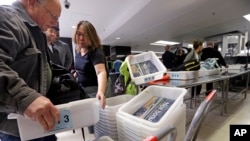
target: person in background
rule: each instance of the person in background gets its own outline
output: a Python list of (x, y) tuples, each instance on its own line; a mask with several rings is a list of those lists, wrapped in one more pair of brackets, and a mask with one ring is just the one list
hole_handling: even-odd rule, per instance
[(119, 58), (117, 58), (113, 63), (113, 71), (115, 72), (119, 72), (120, 68), (121, 64), (122, 66), (123, 61)]
[[(204, 61), (209, 58), (218, 58), (217, 63), (221, 66), (225, 66), (223, 67), (228, 68), (228, 66), (225, 61), (223, 57), (219, 51), (214, 48), (215, 47), (213, 42), (209, 42), (208, 44), (207, 42), (207, 47), (202, 50), (201, 61)], [(206, 94), (207, 96), (212, 89), (213, 89), (213, 83), (207, 83), (206, 86)]]
[[(107, 71), (105, 66), (106, 62), (105, 61), (105, 57), (101, 44), (99, 37), (93, 25), (88, 21), (81, 21), (76, 25), (76, 30), (74, 36), (74, 42), (76, 46), (75, 60), (74, 67), (76, 71), (74, 74), (74, 77), (77, 77), (78, 82), (79, 82), (84, 89), (84, 90), (88, 95), (91, 99), (95, 97), (101, 100), (102, 107), (104, 110), (106, 103), (105, 94), (107, 82), (107, 75), (108, 77)], [(94, 130), (93, 126), (88, 128), (90, 133), (94, 133)]]
[[(56, 24), (61, 12), (60, 0), (20, 0), (15, 2), (10, 6), (0, 6), (0, 75), (0, 118), (1, 116), (0, 125), (0, 141), (21, 141), (18, 129), (17, 120), (12, 119), (12, 120), (7, 119), (8, 113), (18, 113), (23, 115), (31, 120), (36, 120), (46, 132), (53, 129), (55, 124), (59, 121), (60, 117), (59, 110), (53, 105), (49, 99), (45, 97), (51, 80), (51, 75), (49, 75), (50, 69), (47, 61), (46, 54), (47, 43), (46, 38), (43, 32), (48, 28)], [(35, 140), (38, 141), (44, 141), (43, 137)]]
[(88, 21), (80, 21), (77, 25), (77, 27), (74, 36), (74, 42), (76, 45), (75, 63), (74, 65), (76, 71), (77, 72), (73, 75), (78, 78), (78, 82), (85, 88), (85, 92), (90, 96), (88, 97), (96, 97), (102, 101), (102, 106), (104, 109), (106, 103), (105, 98), (105, 89), (107, 81), (107, 73), (105, 65), (105, 56), (103, 51), (102, 48), (99, 37), (93, 25)]
[(63, 66), (68, 69), (70, 69), (71, 65), (72, 67), (73, 59), (73, 55), (71, 51), (70, 46), (66, 43), (60, 40), (58, 39), (60, 39), (59, 28), (58, 26), (54, 26), (54, 29), (56, 29), (56, 37), (53, 43), (54, 44), (54, 48), (56, 48), (58, 50), (60, 59), (62, 63), (62, 67)]
[(186, 56), (184, 50), (180, 48), (178, 48), (175, 53), (174, 56), (175, 54), (174, 61), (174, 67), (178, 67), (179, 65), (183, 64), (184, 60)]
[[(193, 41), (193, 48), (187, 55), (184, 60), (184, 62), (195, 60), (201, 61), (200, 60), (200, 58), (203, 47), (203, 43), (200, 41)], [(197, 85), (199, 86), (193, 87), (191, 89), (191, 95), (193, 98), (194, 94), (196, 95), (199, 95), (202, 87), (202, 85)], [(195, 90), (196, 88), (196, 92)]]
[(171, 48), (168, 44), (166, 47), (165, 45), (165, 51), (162, 55), (163, 64), (164, 64), (167, 69), (171, 70), (173, 66), (174, 62), (174, 55), (171, 51), (170, 52)]
[(61, 65), (62, 67), (62, 62), (59, 56), (59, 54), (58, 50), (54, 48), (54, 44), (53, 43), (56, 39), (56, 31), (54, 27), (49, 27), (46, 31), (45, 33), (47, 38), (47, 43), (48, 47), (47, 52), (52, 63), (53, 62), (55, 64)]

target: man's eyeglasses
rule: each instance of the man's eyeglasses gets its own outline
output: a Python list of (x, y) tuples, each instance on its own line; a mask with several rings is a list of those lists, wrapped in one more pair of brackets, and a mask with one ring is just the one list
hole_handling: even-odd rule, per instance
[(39, 5), (45, 9), (55, 21), (58, 21), (59, 17), (58, 17), (54, 14), (48, 9), (38, 1)]

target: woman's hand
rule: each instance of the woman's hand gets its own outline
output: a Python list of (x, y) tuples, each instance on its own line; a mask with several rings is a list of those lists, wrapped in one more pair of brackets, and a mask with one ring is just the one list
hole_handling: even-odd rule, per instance
[(103, 110), (104, 109), (105, 109), (106, 104), (106, 100), (105, 96), (103, 92), (98, 91), (96, 95), (96, 98), (98, 98), (98, 100), (101, 100)]

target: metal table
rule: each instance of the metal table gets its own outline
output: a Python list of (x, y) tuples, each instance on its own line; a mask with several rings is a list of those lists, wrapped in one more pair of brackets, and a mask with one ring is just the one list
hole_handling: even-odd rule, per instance
[(227, 109), (229, 98), (228, 96), (229, 86), (230, 79), (240, 76), (245, 75), (247, 75), (247, 81), (246, 86), (243, 91), (239, 92), (241, 93), (245, 92), (245, 98), (246, 98), (248, 87), (249, 78), (249, 74), (250, 70), (239, 70), (241, 69), (234, 70), (230, 70), (229, 68), (228, 72), (227, 72), (223, 74), (211, 75), (202, 77), (198, 77), (194, 79), (186, 80), (169, 80), (168, 83), (157, 83), (157, 85), (161, 85), (169, 87), (180, 87), (187, 88), (204, 84), (214, 82), (222, 82), (222, 93), (221, 103), (220, 103), (222, 108), (221, 109), (221, 114), (223, 115), (227, 114)]
[(226, 87), (228, 87), (225, 94), (224, 101), (224, 107), (225, 113), (227, 113), (227, 109), (228, 101), (234, 97), (239, 94), (243, 94), (244, 92), (244, 98), (248, 97), (247, 96), (248, 87), (249, 79), (249, 74), (250, 70), (248, 69), (249, 70), (235, 69), (230, 69), (229, 68), (228, 73), (223, 74), (224, 76), (228, 76), (231, 78), (228, 80), (231, 80), (237, 77), (242, 76), (246, 76), (245, 79), (246, 77), (246, 82), (245, 87), (242, 88), (241, 91), (238, 92), (230, 98), (229, 97), (228, 93), (229, 91), (229, 83), (228, 81), (228, 86)]

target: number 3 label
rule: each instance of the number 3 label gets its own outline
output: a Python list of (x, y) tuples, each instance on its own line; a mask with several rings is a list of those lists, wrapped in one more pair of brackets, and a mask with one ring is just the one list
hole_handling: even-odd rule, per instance
[(48, 132), (55, 131), (65, 129), (71, 129), (72, 127), (72, 120), (70, 111), (66, 109), (61, 109), (60, 112), (60, 121), (55, 125), (54, 129), (53, 129)]

